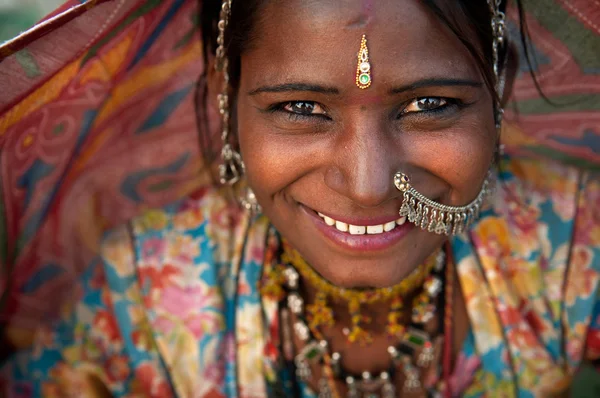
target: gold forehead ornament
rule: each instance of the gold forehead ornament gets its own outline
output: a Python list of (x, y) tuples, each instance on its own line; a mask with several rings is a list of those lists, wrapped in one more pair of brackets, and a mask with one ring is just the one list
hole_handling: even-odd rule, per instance
[(356, 85), (361, 89), (366, 89), (370, 86), (372, 81), (371, 74), (371, 66), (369, 60), (369, 53), (368, 51), (366, 35), (362, 35), (361, 45), (358, 54), (357, 66), (356, 77)]

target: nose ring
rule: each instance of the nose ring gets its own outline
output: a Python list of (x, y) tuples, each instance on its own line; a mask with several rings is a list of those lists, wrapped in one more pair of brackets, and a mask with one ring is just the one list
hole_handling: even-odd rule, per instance
[(489, 170), (480, 192), (474, 200), (468, 204), (463, 206), (451, 206), (436, 202), (428, 198), (417, 190), (411, 185), (409, 176), (400, 171), (395, 174), (393, 180), (394, 185), (399, 191), (403, 193), (403, 200), (399, 212), (400, 217), (407, 217), (407, 220), (421, 229), (438, 234), (450, 236), (459, 234), (466, 230), (479, 216), (481, 207), (490, 190), (490, 182), (493, 175), (491, 170)]

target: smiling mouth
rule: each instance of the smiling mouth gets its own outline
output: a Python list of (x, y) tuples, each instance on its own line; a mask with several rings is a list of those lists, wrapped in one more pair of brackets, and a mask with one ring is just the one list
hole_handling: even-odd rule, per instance
[(345, 233), (352, 235), (375, 235), (384, 234), (393, 231), (396, 227), (404, 225), (406, 221), (406, 217), (402, 217), (395, 220), (383, 224), (371, 225), (354, 225), (336, 220), (319, 212), (317, 213), (327, 226), (334, 228), (339, 231)]

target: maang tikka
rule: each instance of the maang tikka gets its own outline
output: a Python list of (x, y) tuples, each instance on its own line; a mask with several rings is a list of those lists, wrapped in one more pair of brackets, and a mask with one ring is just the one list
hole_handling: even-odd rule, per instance
[(368, 51), (366, 35), (363, 35), (361, 41), (360, 49), (359, 50), (358, 55), (356, 75), (356, 85), (361, 89), (366, 89), (370, 86), (372, 81), (371, 74), (371, 65), (369, 59), (369, 51)]
[[(221, 159), (222, 163), (219, 166), (219, 175), (221, 184), (232, 186), (239, 182), (245, 172), (245, 166), (240, 153), (231, 145), (230, 140), (229, 79), (229, 65), (225, 50), (225, 32), (228, 25), (231, 12), (232, 0), (223, 0), (219, 18), (215, 67), (216, 71), (223, 73), (223, 87), (222, 91), (218, 96), (218, 104), (219, 110), (222, 120), (222, 131), (221, 138), (222, 142)], [(251, 188), (246, 186), (244, 190), (245, 192), (239, 200), (240, 203), (244, 208), (252, 213), (260, 213), (261, 209)]]
[[(494, 169), (490, 168), (482, 185), (480, 192), (474, 200), (463, 206), (450, 206), (433, 201), (418, 191), (411, 185), (409, 176), (400, 171), (394, 175), (393, 182), (396, 188), (403, 193), (403, 200), (399, 212), (400, 217), (405, 217), (411, 223), (424, 230), (438, 234), (451, 235), (459, 234), (468, 229), (479, 216), (482, 204), (492, 191), (492, 182), (495, 176)], [(500, 66), (500, 51), (505, 44), (506, 34), (506, 17), (501, 8), (502, 0), (487, 0), (490, 9), (493, 38), (492, 56), (497, 98), (501, 100), (504, 87), (504, 78), (505, 68)], [(500, 132), (503, 113), (502, 105), (496, 100), (494, 104), (495, 120), (497, 131)]]

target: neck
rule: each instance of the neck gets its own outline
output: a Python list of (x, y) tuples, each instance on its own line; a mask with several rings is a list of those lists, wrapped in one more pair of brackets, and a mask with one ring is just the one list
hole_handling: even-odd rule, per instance
[(373, 333), (378, 334), (386, 333), (390, 339), (401, 339), (405, 331), (405, 325), (410, 319), (410, 306), (416, 293), (421, 293), (416, 301), (425, 302), (428, 298), (420, 299), (423, 295), (428, 296), (428, 292), (420, 288), (426, 280), (436, 279), (438, 287), (434, 289), (438, 292), (441, 287), (441, 282), (431, 274), (436, 269), (441, 270), (444, 262), (443, 253), (434, 253), (428, 258), (425, 263), (416, 268), (410, 275), (398, 284), (388, 288), (380, 288), (368, 290), (343, 289), (335, 286), (323, 278), (311, 267), (304, 261), (300, 254), (284, 242), (284, 252), (282, 256), (282, 261), (294, 267), (301, 276), (309, 326), (314, 331), (318, 329), (324, 330), (335, 325), (343, 325), (349, 329), (347, 336), (350, 343), (358, 342), (363, 344), (372, 342)]
[[(374, 337), (381, 336), (385, 336), (387, 332), (386, 328), (389, 314), (392, 312), (392, 304), (391, 300), (387, 300), (369, 304), (361, 303), (360, 310), (361, 315), (369, 318), (369, 322), (362, 322), (360, 326)], [(327, 305), (332, 311), (335, 318), (335, 325), (347, 335), (353, 326), (352, 319), (352, 315), (349, 309), (349, 304), (348, 300), (342, 299), (334, 299), (328, 298)], [(302, 278), (301, 284), (301, 294), (307, 306), (314, 305), (319, 290), (315, 285), (310, 283), (306, 278)], [(417, 287), (405, 295), (405, 302), (410, 303), (416, 295), (421, 289)], [(401, 324), (406, 325), (410, 322), (409, 311), (405, 310), (402, 314)], [(327, 334), (327, 330), (322, 331)]]

